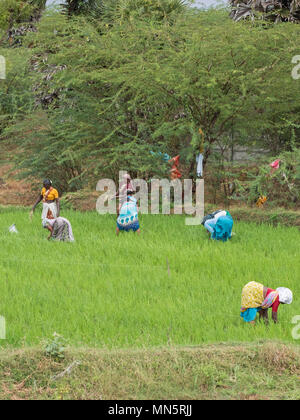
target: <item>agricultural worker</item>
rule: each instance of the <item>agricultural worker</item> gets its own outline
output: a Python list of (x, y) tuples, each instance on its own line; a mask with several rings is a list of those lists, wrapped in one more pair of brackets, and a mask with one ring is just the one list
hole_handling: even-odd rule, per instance
[(268, 309), (272, 307), (272, 318), (275, 324), (277, 322), (277, 312), (280, 304), (291, 304), (293, 300), (293, 295), (291, 290), (284, 287), (280, 287), (275, 290), (266, 287), (259, 283), (252, 281), (245, 286), (242, 291), (241, 314), (240, 314), (244, 321), (254, 324), (257, 312), (259, 312), (260, 318), (264, 318), (265, 322), (268, 322)]
[(71, 224), (68, 219), (61, 217), (59, 217), (55, 219), (44, 219), (44, 228), (48, 229), (50, 233), (48, 240), (52, 239), (54, 240), (66, 242), (74, 242), (74, 238)]
[(221, 240), (224, 242), (231, 238), (232, 234), (233, 220), (229, 212), (224, 210), (219, 210), (215, 212), (204, 217), (202, 223), (207, 230), (211, 235), (211, 239), (216, 240)]
[(133, 197), (135, 191), (131, 190), (127, 190), (127, 197), (126, 202), (123, 203), (120, 210), (119, 215), (117, 219), (117, 224), (116, 233), (118, 236), (120, 231), (125, 231), (127, 232), (131, 230), (140, 234), (140, 227), (138, 217), (138, 210), (137, 201), (135, 197)]
[(119, 199), (118, 215), (120, 212), (120, 210), (123, 204), (123, 203), (127, 201), (127, 191), (131, 190), (132, 191), (134, 192), (134, 189), (131, 177), (129, 174), (124, 174), (123, 177), (122, 182), (121, 180), (120, 186), (115, 196), (115, 197)]
[(52, 187), (52, 180), (46, 179), (43, 183), (43, 187), (37, 201), (34, 205), (30, 213), (31, 218), (37, 206), (42, 200), (43, 203), (42, 220), (43, 226), (46, 219), (54, 219), (60, 216), (60, 208), (59, 195), (57, 190)]

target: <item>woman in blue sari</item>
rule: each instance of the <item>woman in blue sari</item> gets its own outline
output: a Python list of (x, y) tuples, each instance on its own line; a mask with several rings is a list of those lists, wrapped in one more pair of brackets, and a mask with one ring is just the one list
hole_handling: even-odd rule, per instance
[(208, 215), (204, 218), (202, 223), (207, 230), (211, 235), (211, 239), (216, 240), (221, 240), (224, 242), (231, 238), (232, 234), (233, 220), (229, 212), (224, 210), (220, 210)]
[(127, 231), (125, 232), (131, 231), (136, 232), (140, 235), (140, 226), (138, 218), (138, 210), (137, 201), (135, 197), (133, 197), (134, 192), (131, 190), (127, 190), (127, 197), (126, 201), (122, 204), (119, 215), (117, 220), (117, 224), (116, 233), (118, 236), (120, 231)]

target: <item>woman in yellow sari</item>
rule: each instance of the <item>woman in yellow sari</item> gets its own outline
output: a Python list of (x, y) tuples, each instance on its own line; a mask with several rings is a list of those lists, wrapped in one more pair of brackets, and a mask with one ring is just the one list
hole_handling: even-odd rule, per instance
[(60, 214), (60, 209), (59, 194), (56, 189), (52, 187), (52, 181), (47, 179), (43, 183), (43, 187), (39, 196), (30, 213), (31, 218), (37, 206), (41, 201), (43, 202), (42, 221), (43, 227), (45, 224), (47, 219), (56, 219)]
[(280, 304), (291, 304), (293, 300), (293, 294), (291, 290), (285, 287), (280, 287), (275, 290), (267, 287), (257, 282), (252, 281), (245, 285), (242, 291), (241, 310), (241, 316), (245, 322), (248, 322), (254, 324), (257, 313), (268, 323), (268, 309), (272, 307), (272, 319), (276, 324), (278, 320), (277, 315), (278, 309)]

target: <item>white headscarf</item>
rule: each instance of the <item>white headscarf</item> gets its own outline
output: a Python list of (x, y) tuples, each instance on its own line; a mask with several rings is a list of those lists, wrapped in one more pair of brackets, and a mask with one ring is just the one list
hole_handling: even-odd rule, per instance
[(289, 304), (291, 304), (293, 300), (293, 294), (291, 290), (287, 288), (283, 287), (280, 287), (276, 289), (279, 293), (279, 299), (280, 303)]

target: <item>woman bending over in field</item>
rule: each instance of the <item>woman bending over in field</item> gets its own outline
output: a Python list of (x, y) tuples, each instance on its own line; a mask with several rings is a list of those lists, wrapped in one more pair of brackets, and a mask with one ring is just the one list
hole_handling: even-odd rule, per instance
[(59, 217), (55, 219), (44, 219), (43, 224), (44, 228), (48, 229), (50, 233), (48, 240), (52, 239), (54, 240), (68, 242), (74, 242), (74, 238), (71, 223), (66, 219), (62, 217)]
[(272, 318), (275, 324), (277, 321), (277, 312), (280, 304), (291, 304), (293, 300), (293, 295), (291, 290), (284, 287), (280, 287), (275, 290), (266, 287), (259, 283), (252, 281), (245, 286), (242, 291), (241, 316), (245, 321), (254, 324), (257, 312), (259, 311), (260, 319), (264, 319), (267, 324), (268, 320), (268, 309), (272, 307)]
[(224, 210), (219, 210), (215, 212), (204, 217), (202, 223), (207, 230), (211, 235), (211, 239), (217, 240), (221, 240), (224, 242), (231, 238), (232, 234), (233, 220), (229, 212)]
[(134, 194), (133, 190), (127, 190), (127, 196), (126, 201), (122, 204), (119, 215), (117, 219), (117, 224), (116, 233), (118, 236), (120, 231), (125, 231), (127, 232), (131, 230), (140, 234), (140, 227), (138, 217), (138, 207), (136, 198), (132, 196)]

